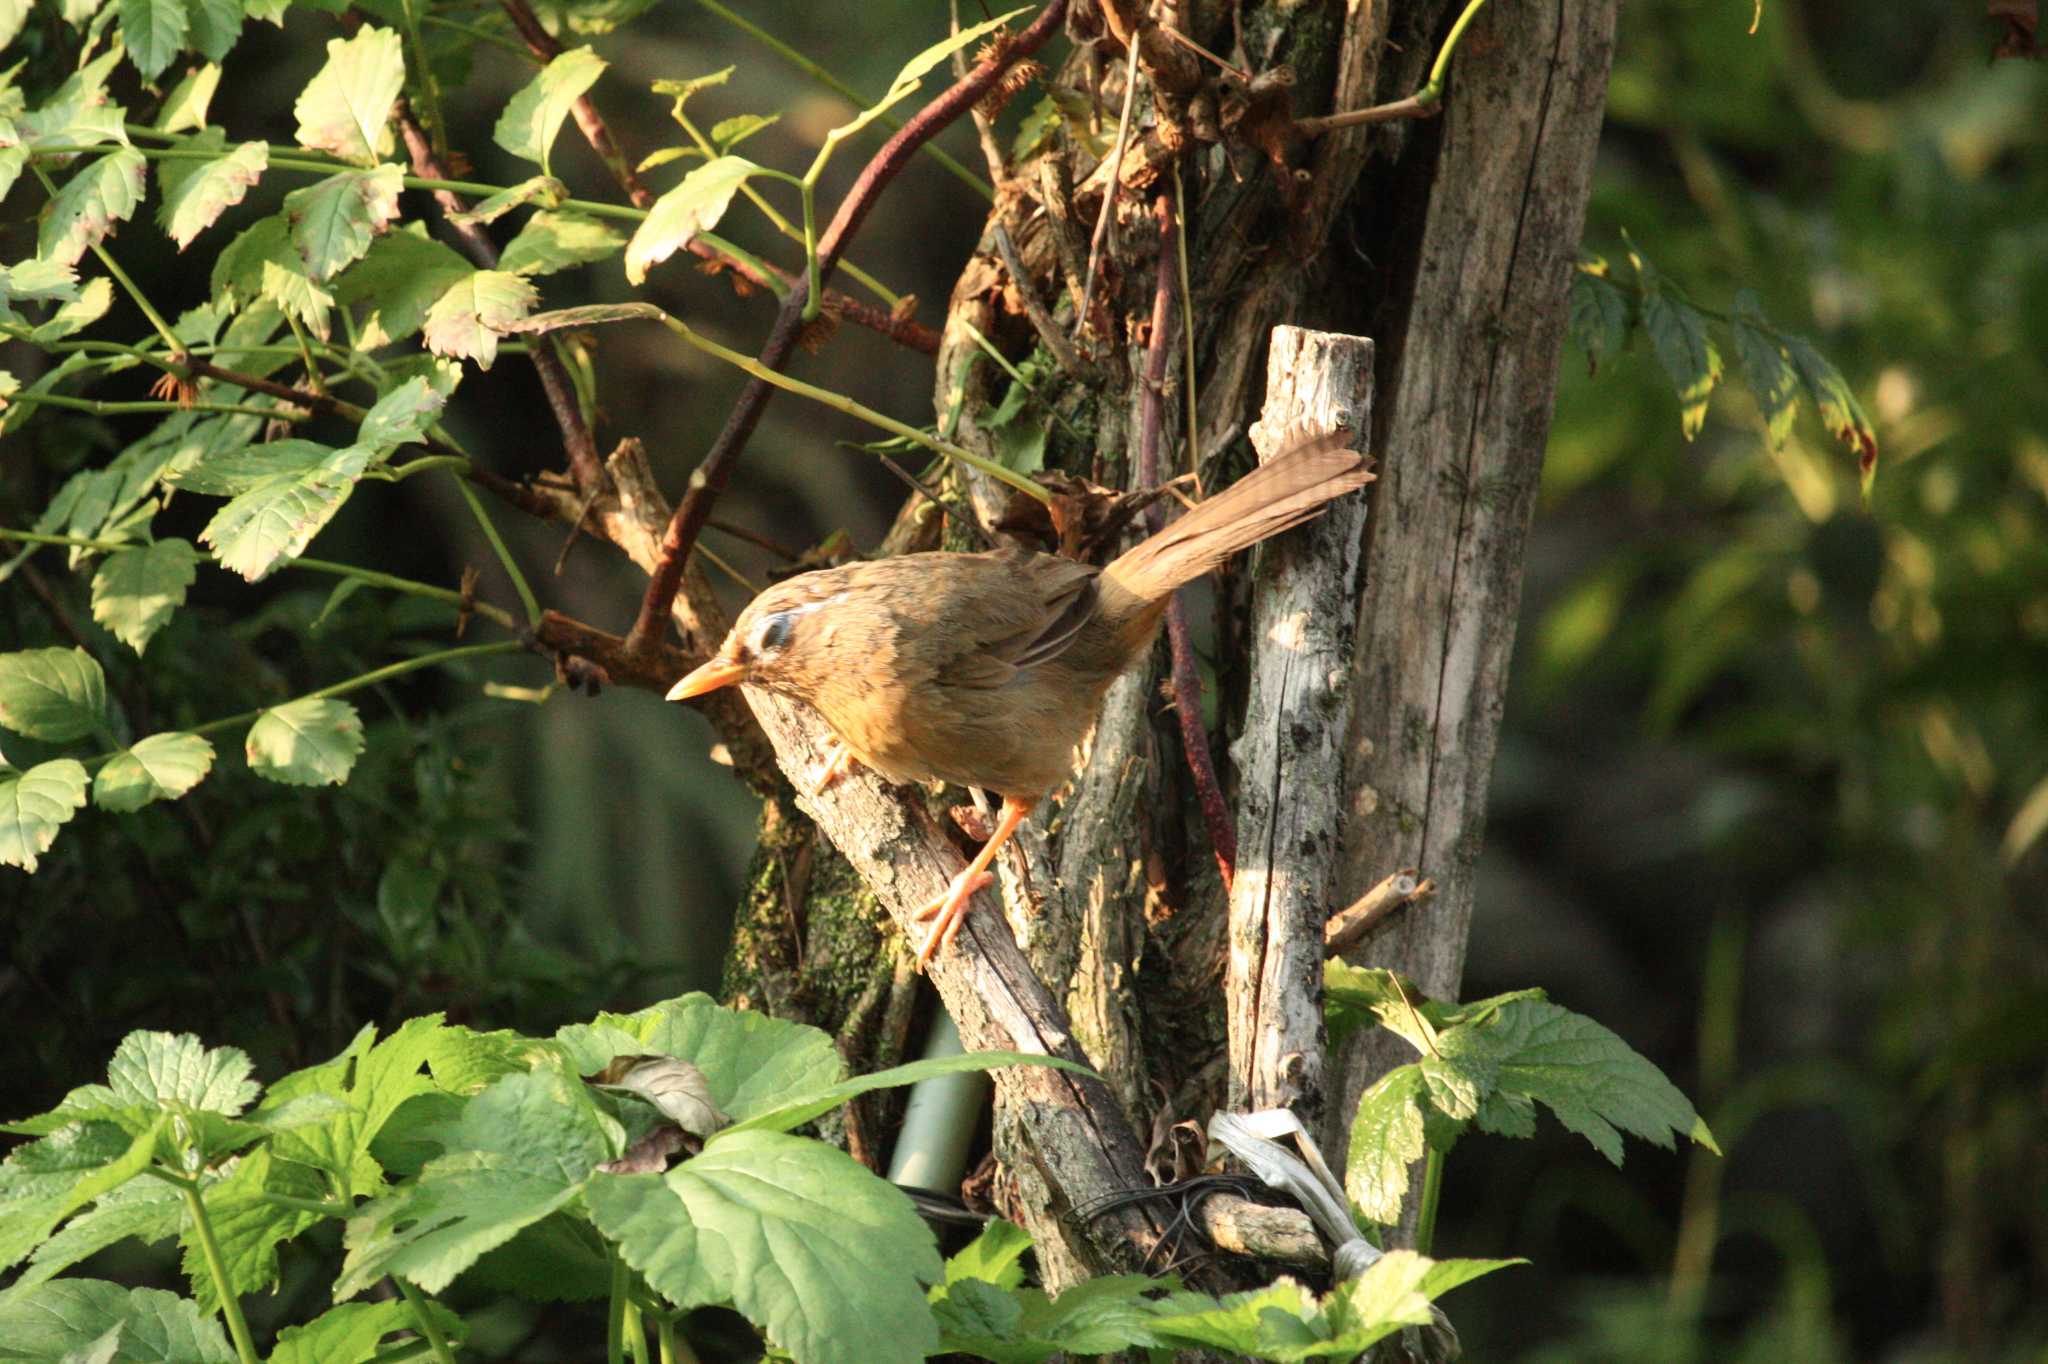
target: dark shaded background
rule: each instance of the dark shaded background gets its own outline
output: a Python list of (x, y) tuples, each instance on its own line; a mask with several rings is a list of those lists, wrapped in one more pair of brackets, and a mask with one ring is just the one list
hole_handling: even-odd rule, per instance
[[(1739, 288), (1835, 358), (1875, 418), (1885, 457), (1870, 507), (1859, 504), (1852, 463), (1810, 417), (1773, 453), (1748, 395), (1731, 385), (1695, 442), (1682, 440), (1672, 393), (1642, 342), (1594, 376), (1569, 352), (1535, 530), (1466, 993), (1536, 985), (1618, 1030), (1696, 1096), (1728, 1159), (1631, 1148), (1623, 1171), (1550, 1124), (1533, 1143), (1472, 1137), (1450, 1161), (1438, 1253), (1524, 1254), (1536, 1264), (1462, 1290), (1451, 1305), (1473, 1359), (2035, 1360), (2048, 1342), (2048, 873), (2048, 541), (2048, 104), (2038, 63), (1986, 61), (1999, 32), (1976, 5), (1766, 0), (1757, 34), (1738, 0), (1637, 0), (1624, 14), (1587, 247), (1619, 262), (1625, 233), (1701, 306), (1727, 310)], [(300, 795), (222, 770), (178, 807), (75, 820), (34, 882), (0, 871), (12, 947), (0, 981), (9, 1110), (29, 1111), (91, 1077), (129, 1027), (185, 1027), (256, 1052), (262, 1074), (333, 1052), (360, 1021), (428, 1010), (532, 1027), (717, 981), (726, 923), (752, 841), (751, 800), (708, 760), (702, 722), (643, 693), (552, 699), (538, 710), (427, 677), (361, 702), (379, 737), (348, 788)], [(309, 634), (328, 587), (279, 577), (253, 621), (248, 590), (210, 573), (131, 687), (174, 719), (219, 714), (222, 686), (285, 695), (370, 666), (421, 621), (362, 592)], [(739, 64), (731, 85), (697, 97), (704, 118), (781, 108), (783, 122), (748, 145), (755, 159), (796, 169), (846, 106), (693, 4), (671, 0), (598, 48), (614, 65), (598, 91), (634, 156), (673, 137), (647, 81)], [(832, 445), (867, 433), (779, 397), (721, 514), (799, 547), (841, 528), (872, 544), (902, 491), (868, 456)], [(676, 489), (738, 392), (739, 378), (653, 331), (612, 331), (601, 349), (601, 435), (640, 434)], [(977, 200), (924, 160), (886, 198), (853, 254), (934, 320), (982, 220)], [(388, 498), (358, 497), (316, 551), (442, 582), (489, 559), (456, 503), (415, 483)], [(939, 29), (942, 7), (909, 0), (852, 6), (748, 3), (763, 25), (868, 92)], [(290, 140), (289, 98), (319, 64), (318, 23), (251, 31), (217, 107), (238, 135)], [(508, 474), (559, 462), (529, 371), (509, 357), (458, 395), (456, 431)], [(795, 372), (914, 422), (932, 411), (928, 364), (850, 328)], [(588, 543), (551, 579), (560, 533), (505, 521), (545, 598), (587, 621), (624, 629), (640, 578)], [(0, 510), (17, 525), (88, 447), (85, 422), (42, 422), (0, 454)], [(656, 274), (657, 301), (741, 350), (758, 345), (770, 308), (678, 264)], [(489, 123), (526, 68), (489, 52), (449, 107), (478, 179), (507, 183), (526, 173), (490, 148)], [(120, 246), (153, 291), (204, 293), (153, 233), (131, 230)], [(0, 648), (52, 642), (47, 605), (12, 583), (0, 609)], [(593, 198), (614, 193), (570, 133), (555, 169)], [(758, 582), (768, 557), (715, 533), (706, 543)], [(793, 254), (736, 210), (732, 235), (786, 263)], [(47, 590), (86, 615), (58, 559), (42, 558)], [(488, 676), (537, 687), (540, 666), (520, 661)], [(598, 268), (591, 298), (623, 296), (616, 267)], [(954, 129), (946, 145), (978, 164), (970, 135)], [(1461, 61), (1485, 61), (1483, 20)], [(271, 211), (259, 194), (232, 221)]]

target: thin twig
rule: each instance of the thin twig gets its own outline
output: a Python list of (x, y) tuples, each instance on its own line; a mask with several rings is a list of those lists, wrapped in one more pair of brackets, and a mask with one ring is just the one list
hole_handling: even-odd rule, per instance
[(1168, 23), (1162, 23), (1156, 26), (1157, 30), (1188, 49), (1213, 63), (1225, 73), (1242, 84), (1249, 85), (1253, 78), (1251, 73), (1236, 66), (1227, 60), (1217, 55)]
[(1116, 142), (1103, 191), (1104, 198), (1092, 236), (1077, 325), (1085, 325), (1106, 237), (1108, 232), (1120, 183), (1120, 170), (1127, 146), (1134, 104), (1138, 63), (1138, 44), (1132, 43), (1126, 73), (1126, 87)]
[(952, 506), (924, 481), (908, 471), (887, 454), (876, 450), (872, 452), (890, 472), (931, 503), (943, 514), (970, 532), (984, 549), (991, 547), (993, 542), (977, 518)]
[(1420, 877), (1418, 870), (1410, 868), (1393, 873), (1375, 885), (1351, 905), (1328, 920), (1324, 929), (1325, 953), (1331, 957), (1341, 956), (1362, 941), (1395, 912), (1402, 907), (1419, 903), (1435, 893), (1434, 880)]
[(797, 562), (803, 557), (802, 553), (740, 525), (716, 518), (709, 518), (706, 523), (708, 527), (756, 546), (788, 562)]
[(999, 253), (1017, 288), (1029, 320), (1041, 340), (1067, 373), (1085, 382), (1100, 378), (1097, 367), (1080, 356), (1036, 294), (1035, 287), (1007, 230), (1001, 222), (993, 224), (993, 237)]
[(1400, 100), (1367, 108), (1296, 120), (1295, 130), (1308, 137), (1334, 130), (1410, 118), (1416, 119), (1434, 117), (1442, 112), (1441, 101), (1423, 103), (1415, 95)]
[[(917, 150), (985, 94), (1012, 62), (1034, 52), (1060, 27), (1067, 0), (1050, 0), (1033, 23), (1008, 44), (910, 118), (870, 160), (845, 197), (818, 243), (818, 277), (824, 280), (881, 193)], [(629, 647), (645, 647), (657, 639), (670, 612), (689, 552), (762, 415), (773, 388), (757, 376), (747, 386), (670, 519), (655, 568), (628, 639)], [(802, 331), (808, 282), (800, 279), (790, 290), (760, 356), (760, 365), (779, 370), (788, 360)]]

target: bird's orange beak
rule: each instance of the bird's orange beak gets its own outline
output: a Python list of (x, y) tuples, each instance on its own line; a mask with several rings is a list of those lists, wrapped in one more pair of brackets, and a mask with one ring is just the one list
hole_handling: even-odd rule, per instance
[(743, 663), (724, 655), (714, 657), (684, 677), (665, 694), (668, 701), (680, 701), (700, 696), (742, 681), (747, 671)]

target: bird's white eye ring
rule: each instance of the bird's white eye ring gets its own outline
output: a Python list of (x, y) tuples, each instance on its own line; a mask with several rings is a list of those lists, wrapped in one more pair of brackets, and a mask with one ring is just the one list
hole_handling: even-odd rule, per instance
[(770, 654), (778, 651), (786, 645), (793, 627), (793, 613), (781, 612), (764, 617), (755, 628), (752, 649), (755, 654)]

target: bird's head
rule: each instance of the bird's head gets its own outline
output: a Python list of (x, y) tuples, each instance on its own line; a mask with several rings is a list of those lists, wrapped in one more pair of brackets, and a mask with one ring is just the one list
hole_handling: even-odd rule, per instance
[(673, 686), (665, 696), (670, 701), (688, 700), (736, 683), (749, 683), (770, 689), (802, 695), (800, 666), (806, 640), (813, 634), (821, 613), (845, 595), (841, 592), (820, 591), (823, 574), (814, 572), (765, 589), (744, 609), (716, 654)]

